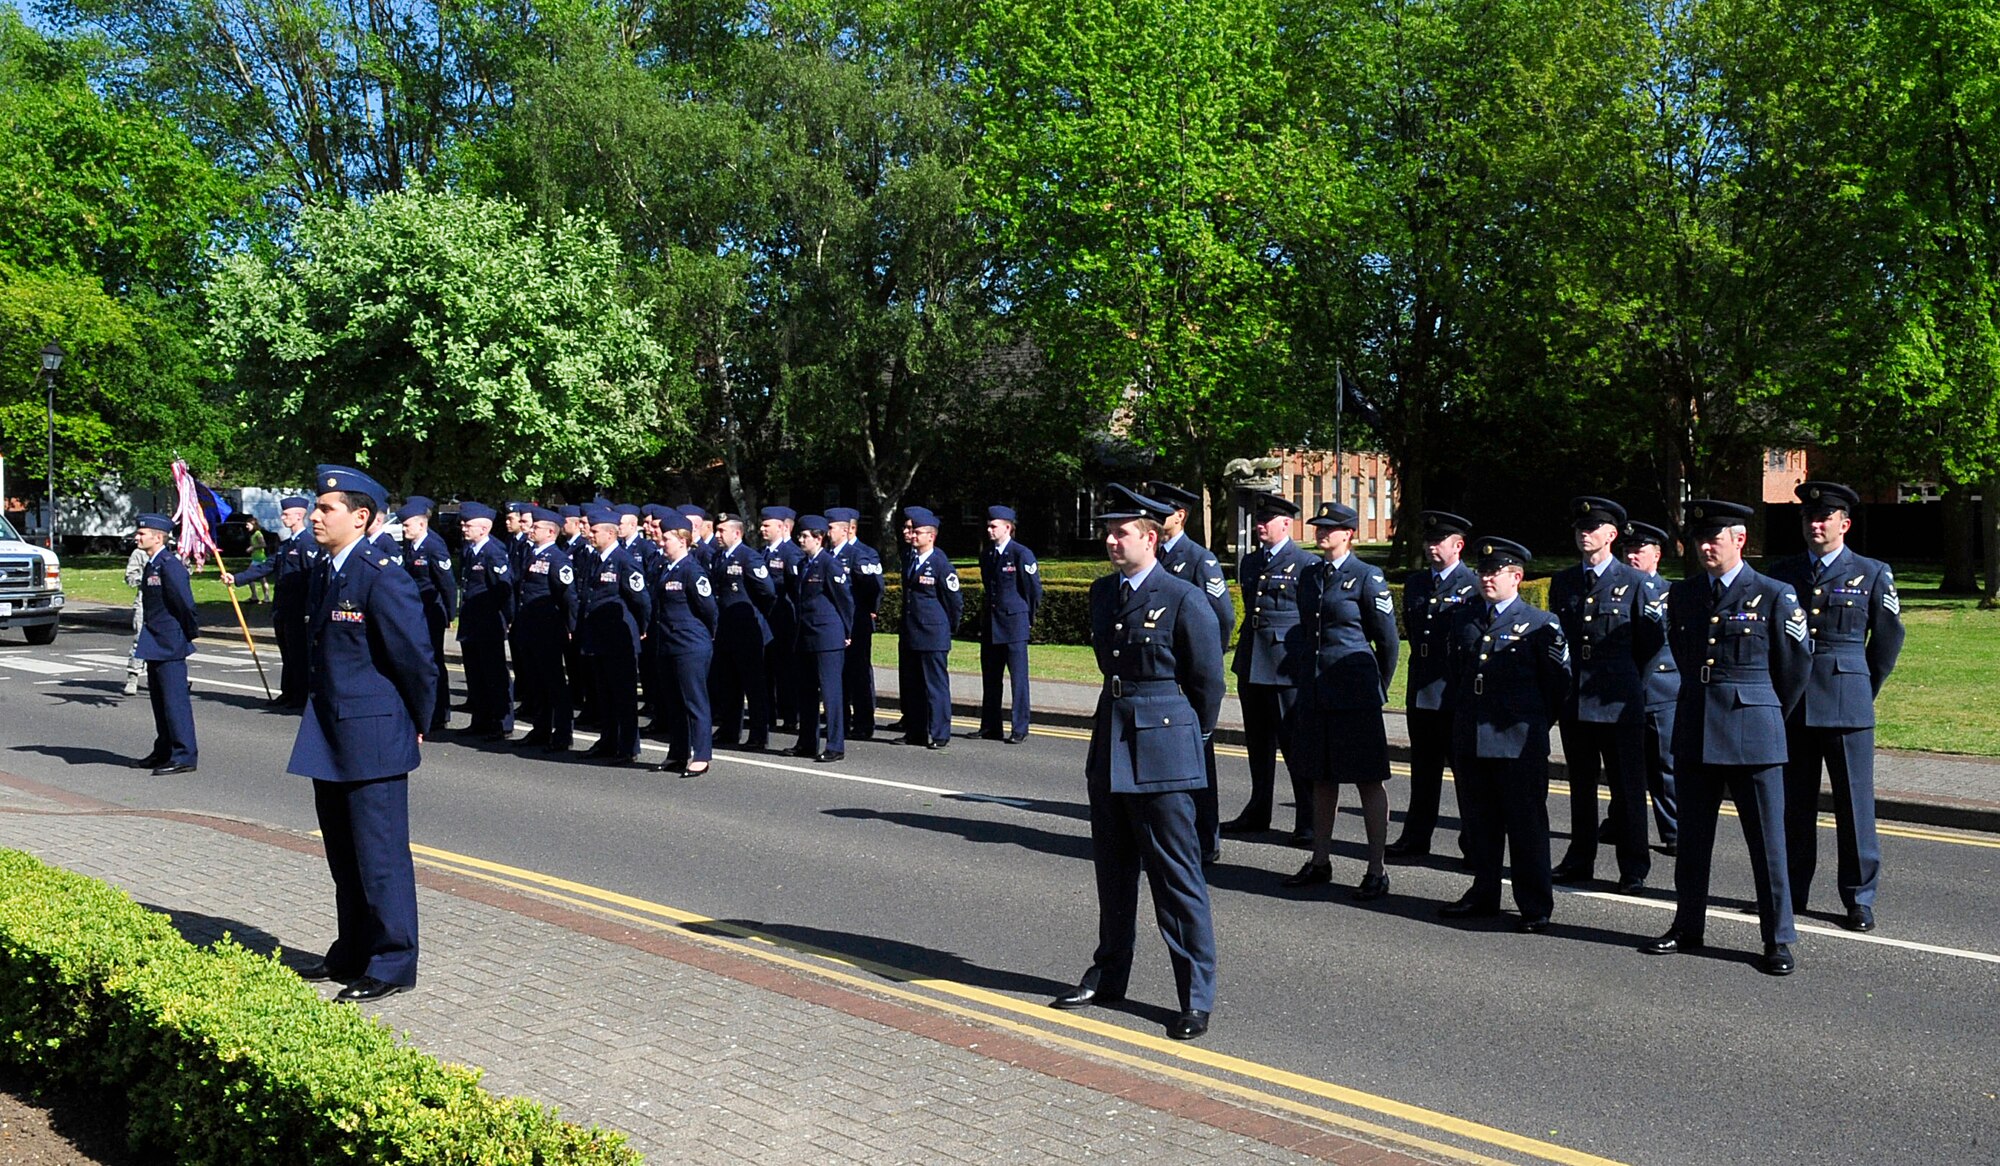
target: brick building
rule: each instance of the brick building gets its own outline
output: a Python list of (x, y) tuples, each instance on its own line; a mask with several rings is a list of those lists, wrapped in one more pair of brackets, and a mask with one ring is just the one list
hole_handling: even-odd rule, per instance
[(1311, 517), (1322, 503), (1338, 501), (1354, 509), (1359, 516), (1357, 539), (1362, 542), (1388, 542), (1394, 535), (1395, 484), (1386, 456), (1378, 452), (1361, 450), (1343, 452), (1337, 472), (1332, 451), (1278, 449), (1268, 455), (1283, 460), (1279, 473), (1280, 493), (1299, 505), (1304, 516)]

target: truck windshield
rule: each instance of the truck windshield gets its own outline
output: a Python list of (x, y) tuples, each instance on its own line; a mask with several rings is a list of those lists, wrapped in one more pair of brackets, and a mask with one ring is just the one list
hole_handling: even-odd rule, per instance
[(0, 515), (0, 541), (24, 541), (4, 517)]

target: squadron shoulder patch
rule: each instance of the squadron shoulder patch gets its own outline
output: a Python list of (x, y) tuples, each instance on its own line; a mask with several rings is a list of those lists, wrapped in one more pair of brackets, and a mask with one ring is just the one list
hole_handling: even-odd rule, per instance
[(705, 597), (711, 596), (712, 592), (710, 581), (706, 575), (696, 575), (695, 588), (698, 594)]
[(571, 584), (574, 579), (574, 575), (572, 567), (567, 564), (558, 569), (558, 577), (561, 582), (566, 585)]
[(627, 587), (635, 593), (643, 592), (645, 588), (645, 581), (642, 573), (634, 571), (627, 578)]
[(1038, 574), (1038, 563), (1033, 561), (1023, 564), (1023, 570), (1030, 575)]
[(947, 589), (955, 592), (959, 590), (960, 586), (959, 579), (955, 573), (945, 577), (945, 582)]

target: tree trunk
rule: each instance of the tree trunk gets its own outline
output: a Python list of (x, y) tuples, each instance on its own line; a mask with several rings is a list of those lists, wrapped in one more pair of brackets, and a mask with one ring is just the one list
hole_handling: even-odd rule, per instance
[(1983, 491), (1983, 517), (1980, 531), (1984, 542), (1984, 584), (1981, 594), (1980, 608), (1989, 609), (2000, 606), (2000, 469), (1996, 471), (1985, 480)]
[[(1391, 569), (1417, 566), (1414, 548), (1417, 544), (1413, 535), (1420, 525), (1418, 516), (1425, 505), (1425, 475), (1420, 458), (1391, 455), (1390, 472), (1396, 487), (1396, 497), (1392, 515), (1394, 527), (1388, 564)], [(1340, 490), (1336, 482), (1336, 497)]]
[(875, 548), (883, 561), (885, 574), (893, 574), (899, 578), (904, 559), (899, 520), (901, 490), (888, 493), (877, 492), (880, 533)]
[(1948, 482), (1942, 496), (1943, 518), (1942, 544), (1944, 568), (1940, 591), (1949, 594), (1970, 594), (1978, 591), (1973, 544), (1975, 513), (1970, 501), (1972, 489), (1967, 483)]

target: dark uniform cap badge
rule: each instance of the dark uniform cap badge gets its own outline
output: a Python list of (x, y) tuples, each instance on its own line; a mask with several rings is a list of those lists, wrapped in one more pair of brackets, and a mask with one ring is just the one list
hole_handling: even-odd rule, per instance
[(1425, 525), (1429, 527), (1435, 527), (1438, 521), (1436, 514), (1426, 514), (1424, 517)]
[(1705, 517), (1705, 507), (1697, 506), (1692, 509), (1692, 517), (1699, 519)]
[(1813, 499), (1817, 499), (1821, 497), (1822, 493), (1821, 488), (1815, 487), (1809, 491), (1809, 497)]
[(1591, 503), (1587, 500), (1580, 500), (1578, 504), (1579, 515), (1588, 515), (1592, 508)]
[(1482, 546), (1481, 554), (1489, 556), (1493, 554), (1493, 546), (1489, 543)]
[(326, 481), (326, 485), (330, 490), (337, 485), (337, 479), (333, 477), (328, 477)]

